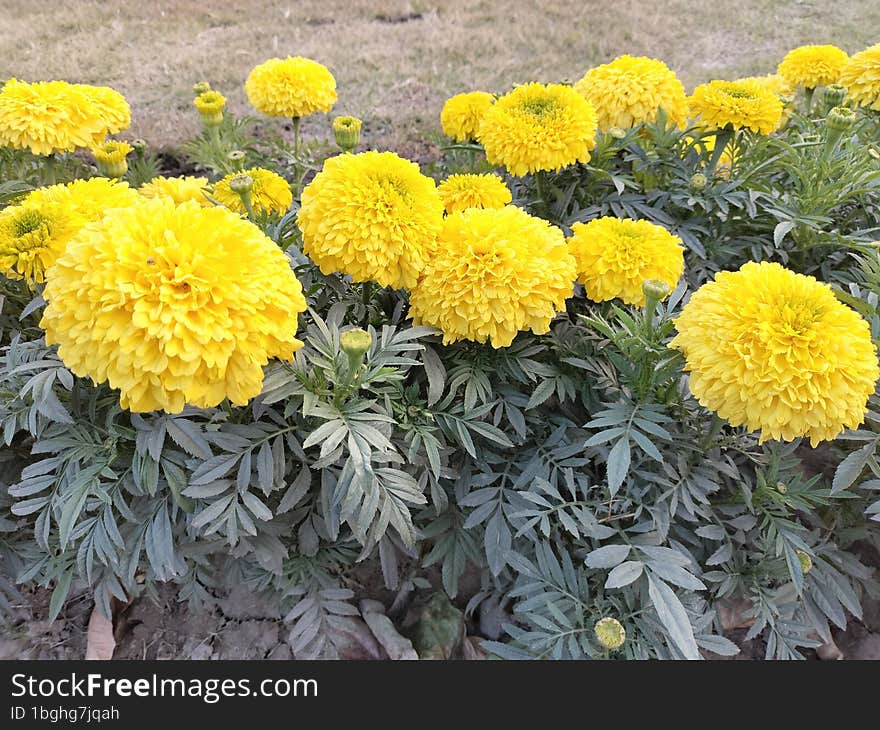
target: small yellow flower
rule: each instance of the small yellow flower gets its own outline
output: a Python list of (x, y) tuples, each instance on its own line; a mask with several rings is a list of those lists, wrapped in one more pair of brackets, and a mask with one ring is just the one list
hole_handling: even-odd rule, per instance
[(835, 83), (839, 80), (841, 72), (848, 59), (847, 53), (836, 46), (830, 45), (807, 45), (789, 51), (780, 63), (777, 72), (792, 86), (801, 86), (810, 89)]
[(447, 214), (471, 208), (502, 208), (511, 202), (512, 198), (510, 190), (501, 178), (496, 175), (491, 174), (459, 174), (451, 175), (438, 185), (438, 191), (442, 200)]
[(226, 99), (219, 91), (207, 90), (195, 97), (193, 103), (199, 113), (204, 124), (209, 127), (221, 125), (223, 119), (223, 110), (226, 104)]
[(796, 554), (803, 575), (807, 575), (813, 568), (813, 562), (811, 557), (805, 552), (797, 549)]
[(259, 111), (270, 116), (302, 117), (318, 112), (328, 113), (337, 100), (335, 79), (327, 68), (315, 61), (301, 57), (288, 57), (284, 59), (273, 58), (254, 68), (250, 73), (245, 84), (245, 90), (251, 104)]
[(518, 87), (498, 100), (486, 113), (480, 126), (478, 139), (483, 144), (489, 163), (503, 165), (515, 177), (546, 170), (557, 171), (578, 162), (587, 162), (594, 147), (597, 128), (596, 113), (591, 103), (568, 85), (530, 83)]
[(622, 624), (616, 619), (612, 617), (604, 617), (595, 624), (594, 632), (597, 640), (602, 647), (607, 650), (617, 650), (625, 643), (626, 637), (626, 631)]
[(240, 406), (261, 392), (264, 365), (272, 358), (290, 359), (302, 343), (296, 339), (297, 315), (307, 307), (286, 255), (255, 226), (222, 207), (204, 208), (191, 201), (177, 206), (169, 199), (160, 197), (108, 212), (99, 223), (81, 228), (51, 268), (44, 293), (48, 303), (41, 322), (48, 344), (59, 344), (59, 357), (76, 375), (119, 389), (121, 406), (138, 412), (160, 410), (176, 414), (187, 404), (205, 408), (215, 406), (226, 398)]
[(846, 89), (850, 99), (856, 104), (880, 112), (880, 42), (852, 56), (844, 66), (841, 72), (839, 81)]
[(213, 203), (205, 195), (209, 185), (208, 179), (204, 177), (185, 176), (179, 177), (170, 177), (159, 176), (142, 185), (138, 191), (144, 198), (151, 198), (166, 197), (178, 204), (188, 201), (194, 201), (205, 207), (212, 207)]
[(356, 148), (360, 141), (360, 134), (362, 126), (362, 121), (356, 117), (348, 116), (340, 116), (333, 119), (333, 129), (336, 142), (339, 147), (345, 152), (351, 152)]
[(434, 181), (421, 173), (417, 165), (390, 152), (369, 152), (341, 155), (327, 159), (322, 170), (304, 190), (297, 221), (303, 237), (303, 250), (325, 274), (338, 272), (350, 275), (355, 282), (376, 281), (383, 287), (410, 288), (414, 286), (442, 224), (443, 207)]
[(254, 210), (283, 215), (290, 209), (293, 199), (290, 186), (286, 180), (272, 171), (261, 168), (254, 168), (238, 173), (231, 173), (216, 183), (212, 195), (216, 200), (230, 209), (241, 214), (248, 213), (239, 194), (231, 188), (230, 184), (233, 178), (243, 174), (249, 176), (252, 180), (251, 200)]
[(122, 178), (126, 173), (128, 168), (126, 160), (127, 155), (135, 149), (128, 143), (116, 140), (112, 140), (92, 148), (92, 154), (102, 175), (112, 178)]
[(606, 64), (591, 69), (573, 87), (592, 103), (597, 112), (599, 130), (606, 131), (614, 127), (627, 129), (656, 119), (658, 109), (663, 108), (670, 123), (682, 128), (687, 121), (688, 107), (685, 89), (674, 73), (661, 60), (623, 55)]
[(479, 91), (456, 94), (445, 102), (441, 112), (440, 120), (444, 134), (458, 142), (464, 142), (476, 140), (480, 124), (486, 112), (495, 103), (495, 97), (490, 93)]
[(645, 300), (643, 285), (646, 280), (659, 280), (674, 289), (684, 270), (683, 249), (680, 239), (662, 227), (648, 221), (602, 217), (586, 223), (575, 223), (572, 227), (573, 234), (568, 240), (569, 248), (577, 264), (578, 280), (585, 286), (587, 297), (597, 302), (618, 298), (629, 305), (644, 306)]
[(866, 414), (868, 397), (873, 393), (880, 371), (868, 323), (853, 310), (838, 301), (830, 287), (812, 277), (794, 273), (773, 262), (748, 262), (737, 272), (721, 272), (694, 293), (676, 321), (677, 335), (669, 345), (684, 352), (691, 391), (701, 404), (735, 426), (745, 425), (751, 431), (760, 430), (760, 442), (773, 438), (787, 441), (808, 435), (812, 445), (834, 438), (846, 428), (857, 428)]
[(737, 81), (713, 81), (697, 86), (689, 100), (691, 117), (699, 117), (700, 126), (707, 129), (720, 129), (731, 128), (735, 130), (746, 128), (761, 134), (770, 134), (779, 128), (783, 112), (783, 104), (777, 95), (763, 84), (752, 80), (741, 80)]
[(571, 295), (576, 274), (575, 263), (568, 251), (562, 232), (542, 219), (533, 217), (513, 205), (500, 209), (470, 209), (448, 215), (434, 249), (410, 298), (410, 313), (415, 323), (435, 327), (442, 331), (444, 344), (465, 340), (490, 343), (495, 348), (509, 347), (518, 332), (530, 330), (536, 334), (546, 333), (557, 311), (564, 310), (566, 298)]

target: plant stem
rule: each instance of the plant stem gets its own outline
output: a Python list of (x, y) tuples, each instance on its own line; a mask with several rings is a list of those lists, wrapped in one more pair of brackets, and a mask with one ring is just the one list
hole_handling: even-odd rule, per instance
[(539, 200), (540, 200), (543, 206), (545, 215), (550, 219), (550, 206), (547, 195), (546, 186), (546, 180), (544, 171), (540, 170), (535, 173), (536, 188)]
[(724, 152), (734, 135), (733, 129), (728, 128), (718, 130), (715, 136), (715, 141), (712, 155), (707, 168), (707, 176), (711, 179), (714, 175), (718, 164)]
[(301, 117), (292, 117), (294, 137), (294, 155), (298, 161), (300, 156), (301, 140), (300, 127), (301, 121)]

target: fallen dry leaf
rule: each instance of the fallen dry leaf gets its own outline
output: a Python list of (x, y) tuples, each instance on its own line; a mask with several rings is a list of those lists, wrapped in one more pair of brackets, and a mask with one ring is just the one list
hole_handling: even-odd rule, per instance
[(113, 622), (102, 614), (96, 606), (92, 611), (89, 622), (87, 636), (86, 660), (111, 660), (116, 644), (113, 628)]

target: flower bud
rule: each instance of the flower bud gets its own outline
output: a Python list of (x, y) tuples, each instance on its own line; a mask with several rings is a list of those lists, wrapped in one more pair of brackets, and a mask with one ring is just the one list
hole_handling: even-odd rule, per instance
[(343, 352), (351, 358), (362, 358), (369, 349), (372, 344), (372, 337), (368, 331), (358, 328), (348, 330), (340, 334), (340, 346)]
[(111, 178), (121, 178), (127, 173), (128, 167), (126, 160), (127, 155), (134, 149), (131, 145), (125, 142), (112, 140), (92, 149), (92, 153), (96, 161), (101, 175)]
[(333, 124), (333, 129), (337, 145), (345, 152), (350, 152), (356, 148), (360, 141), (360, 134), (362, 123), (360, 119), (350, 116), (342, 116), (334, 119)]
[(241, 150), (232, 150), (227, 154), (227, 158), (235, 171), (240, 171), (246, 157), (246, 153)]
[(237, 174), (230, 179), (229, 184), (231, 190), (239, 195), (250, 194), (253, 189), (254, 181), (249, 175), (243, 173), (241, 174)]
[(201, 81), (193, 84), (193, 93), (198, 96), (206, 92), (211, 91), (211, 87), (208, 81)]
[(831, 109), (826, 118), (826, 126), (829, 132), (833, 132), (839, 134), (845, 133), (852, 129), (856, 121), (856, 113), (852, 110), (848, 108), (839, 106)]
[(708, 181), (706, 175), (702, 173), (696, 173), (691, 177), (690, 182), (691, 187), (696, 190), (702, 190), (706, 188)]
[(646, 300), (656, 302), (661, 301), (671, 294), (672, 289), (666, 282), (655, 279), (648, 279), (643, 282), (642, 287)]
[(797, 550), (796, 553), (803, 574), (806, 575), (811, 571), (813, 566), (813, 562), (811, 558), (808, 554), (801, 550)]
[(624, 643), (626, 639), (626, 632), (624, 627), (616, 618), (610, 617), (604, 617), (595, 624), (594, 632), (597, 640), (602, 647), (608, 650), (615, 650), (620, 648)]
[(778, 482), (776, 485), (776, 488), (779, 493), (783, 495), (787, 493), (788, 489), (786, 484), (782, 482)]
[(873, 158), (877, 160), (880, 160), (880, 151), (873, 147), (869, 147), (868, 150), (868, 154)]
[(824, 87), (822, 94), (823, 102), (826, 109), (830, 109), (841, 106), (846, 98), (847, 92), (844, 86), (837, 84), (833, 84), (828, 86)]
[(142, 139), (138, 138), (139, 139), (132, 140), (131, 144), (133, 148), (138, 159), (141, 160), (143, 159), (146, 151), (147, 145), (146, 141)]
[(625, 138), (627, 134), (626, 130), (619, 127), (611, 127), (608, 131), (608, 133), (612, 138), (617, 139), (621, 139)]
[(207, 127), (217, 127), (223, 122), (223, 110), (226, 104), (226, 99), (223, 95), (215, 91), (209, 90), (200, 94), (194, 99), (193, 103), (197, 109), (202, 119), (203, 124)]

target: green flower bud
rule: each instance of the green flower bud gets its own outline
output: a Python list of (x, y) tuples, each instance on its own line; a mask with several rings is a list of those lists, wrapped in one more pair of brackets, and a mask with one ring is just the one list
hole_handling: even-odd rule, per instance
[(610, 617), (604, 617), (595, 624), (594, 632), (597, 640), (602, 647), (608, 650), (617, 650), (623, 645), (626, 639), (626, 632), (624, 627), (616, 618)]
[(233, 150), (227, 154), (227, 158), (231, 164), (234, 170), (241, 170), (246, 156), (245, 152), (241, 150)]
[(823, 101), (826, 109), (830, 109), (836, 107), (840, 107), (846, 98), (847, 94), (846, 88), (844, 86), (837, 84), (832, 84), (824, 88), (822, 93)]
[(252, 193), (254, 183), (253, 179), (247, 174), (237, 174), (231, 178), (229, 184), (232, 191), (240, 195)]
[(856, 113), (852, 110), (848, 108), (839, 106), (831, 109), (826, 118), (826, 126), (830, 134), (831, 133), (843, 134), (852, 129), (856, 121)]
[(355, 328), (344, 332), (340, 334), (340, 346), (343, 352), (350, 357), (361, 358), (369, 349), (372, 343), (372, 336), (366, 331), (359, 328)]
[(782, 482), (778, 482), (776, 486), (777, 491), (781, 494), (786, 494), (788, 490), (787, 486)]
[(132, 140), (131, 144), (133, 148), (138, 159), (141, 160), (143, 159), (146, 151), (147, 145), (146, 141), (142, 139), (138, 138), (139, 139)]
[(691, 177), (690, 182), (691, 187), (696, 190), (702, 190), (706, 188), (708, 181), (706, 175), (702, 173), (696, 173)]
[(803, 551), (798, 550), (796, 553), (803, 574), (806, 575), (812, 570), (813, 564), (811, 557)]
[(345, 152), (350, 152), (356, 148), (360, 141), (360, 134), (362, 123), (360, 119), (350, 116), (342, 116), (334, 119), (333, 124), (333, 129), (337, 145)]
[(621, 139), (625, 138), (627, 134), (626, 130), (619, 127), (611, 127), (608, 131), (608, 133), (612, 138), (617, 139)]
[(208, 81), (201, 81), (193, 84), (193, 92), (196, 97), (206, 92), (211, 91), (211, 87)]
[(647, 300), (656, 302), (664, 299), (671, 293), (672, 289), (666, 282), (655, 279), (647, 279), (642, 283), (643, 292)]

